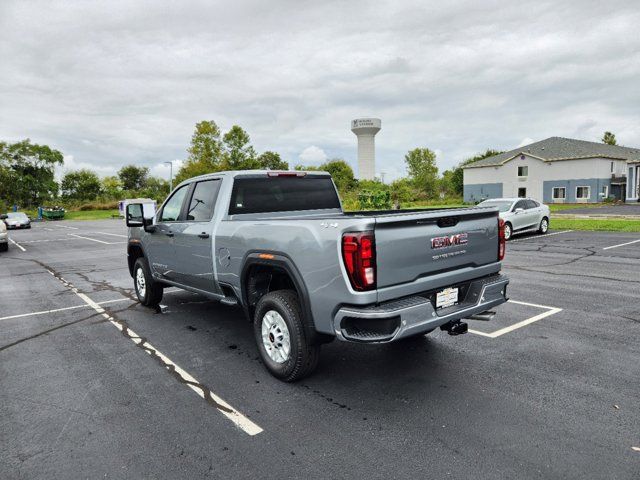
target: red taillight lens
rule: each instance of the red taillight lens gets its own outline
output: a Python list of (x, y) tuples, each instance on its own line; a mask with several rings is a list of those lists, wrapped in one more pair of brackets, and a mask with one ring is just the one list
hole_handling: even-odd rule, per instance
[(375, 238), (372, 232), (360, 232), (356, 233), (347, 233), (342, 236), (342, 251), (344, 263), (347, 272), (352, 286), (356, 290), (361, 291), (374, 289), (376, 284), (375, 245)]
[(499, 239), (498, 252), (498, 259), (499, 261), (503, 260), (505, 256), (506, 248), (505, 232), (504, 230), (505, 224), (504, 220), (498, 218), (498, 235)]

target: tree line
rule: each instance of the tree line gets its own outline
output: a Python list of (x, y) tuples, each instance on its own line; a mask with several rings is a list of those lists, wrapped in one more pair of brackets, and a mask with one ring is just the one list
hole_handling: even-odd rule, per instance
[[(37, 145), (27, 139), (16, 143), (0, 142), (0, 209), (4, 210), (16, 203), (22, 208), (31, 208), (52, 203), (60, 203), (66, 206), (92, 208), (114, 208), (116, 201), (124, 198), (147, 197), (161, 202), (169, 193), (168, 180), (149, 175), (149, 168), (133, 165), (124, 166), (114, 175), (101, 178), (89, 168), (65, 172), (59, 183), (55, 178), (55, 168), (64, 165), (63, 153), (46, 145)], [(332, 176), (347, 208), (358, 208), (358, 196), (364, 192), (382, 192), (396, 204), (406, 205), (414, 202), (447, 199), (460, 202), (463, 190), (462, 166), (502, 152), (489, 149), (440, 174), (437, 166), (435, 153), (428, 148), (421, 147), (408, 151), (404, 158), (408, 176), (387, 184), (377, 181), (357, 180), (350, 165), (341, 158), (330, 159), (319, 166), (294, 165), (294, 169), (328, 171)], [(277, 152), (269, 151), (258, 153), (252, 145), (249, 134), (237, 124), (224, 133), (213, 120), (197, 122), (187, 151), (188, 155), (176, 175), (174, 184), (195, 176), (219, 171), (257, 169), (286, 170), (290, 166)]]

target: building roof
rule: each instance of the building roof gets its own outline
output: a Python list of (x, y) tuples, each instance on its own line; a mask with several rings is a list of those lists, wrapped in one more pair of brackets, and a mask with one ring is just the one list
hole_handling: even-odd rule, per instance
[(464, 167), (469, 168), (492, 166), (499, 166), (522, 154), (530, 155), (547, 162), (566, 160), (598, 157), (631, 161), (640, 161), (640, 148), (632, 148), (560, 137), (550, 137), (550, 138), (521, 147), (490, 157), (480, 160)]

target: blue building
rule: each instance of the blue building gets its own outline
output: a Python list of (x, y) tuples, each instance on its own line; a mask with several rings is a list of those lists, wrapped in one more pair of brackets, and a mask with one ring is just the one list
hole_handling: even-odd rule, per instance
[(640, 180), (640, 149), (559, 137), (552, 137), (547, 139), (484, 159), (464, 167), (464, 201), (477, 202), (487, 198), (502, 197), (530, 197), (546, 203), (597, 203), (609, 197), (624, 201), (638, 201), (638, 184)]

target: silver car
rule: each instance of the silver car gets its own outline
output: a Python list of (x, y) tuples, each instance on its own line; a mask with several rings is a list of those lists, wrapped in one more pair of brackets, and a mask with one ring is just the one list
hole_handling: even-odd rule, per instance
[(3, 221), (1, 220), (4, 220), (5, 215), (0, 215), (0, 251), (7, 251), (8, 249), (8, 238), (7, 229)]
[(532, 199), (526, 198), (496, 198), (483, 201), (478, 205), (484, 207), (489, 206), (498, 208), (500, 217), (505, 223), (505, 227), (504, 232), (506, 240), (509, 240), (513, 234), (526, 231), (536, 231), (544, 235), (548, 231), (550, 218), (550, 211), (549, 207)]
[(11, 212), (6, 214), (7, 218), (3, 220), (8, 229), (31, 228), (31, 222), (29, 217), (25, 213), (21, 212)]

